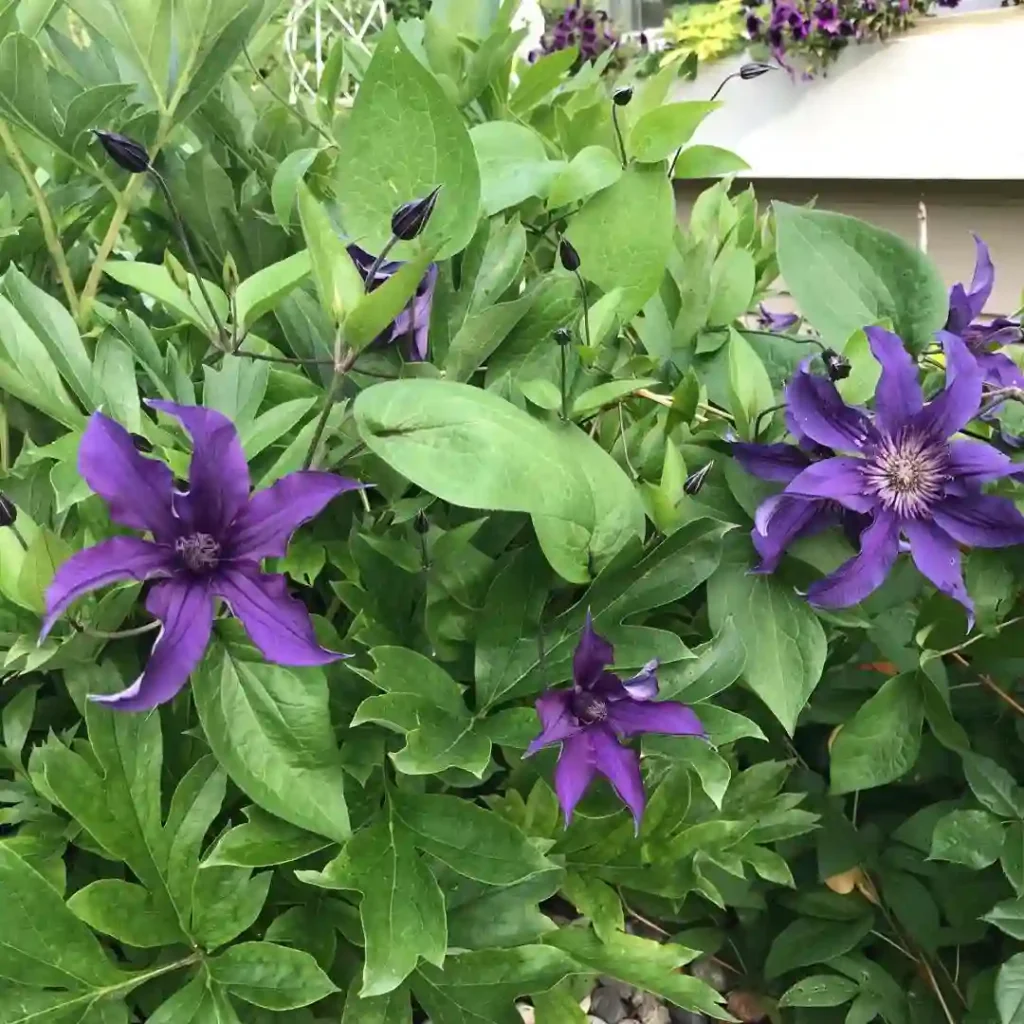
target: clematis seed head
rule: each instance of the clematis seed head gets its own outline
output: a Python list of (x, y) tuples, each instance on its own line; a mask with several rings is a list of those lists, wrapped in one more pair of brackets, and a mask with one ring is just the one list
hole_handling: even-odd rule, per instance
[(149, 155), (145, 147), (140, 143), (121, 134), (92, 128), (92, 133), (98, 140), (110, 158), (120, 167), (132, 173), (144, 173), (150, 169), (151, 163)]

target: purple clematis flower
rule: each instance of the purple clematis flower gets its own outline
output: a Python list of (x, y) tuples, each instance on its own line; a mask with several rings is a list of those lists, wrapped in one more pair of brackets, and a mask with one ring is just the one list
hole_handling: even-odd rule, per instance
[(946, 330), (958, 335), (963, 339), (983, 370), (986, 382), (996, 387), (1024, 387), (1024, 376), (1014, 361), (998, 350), (1005, 345), (1019, 343), (1024, 335), (1018, 322), (1005, 318), (997, 318), (987, 323), (976, 322), (983, 312), (994, 285), (994, 268), (987, 245), (975, 234), (976, 262), (969, 290), (961, 283), (955, 284), (950, 291), (948, 316)]
[[(414, 295), (388, 328), (375, 339), (374, 343), (380, 346), (402, 341), (407, 357), (415, 361), (424, 361), (427, 357), (432, 303), (438, 275), (437, 264), (430, 264)], [(354, 244), (348, 246), (348, 251), (365, 282), (375, 262), (375, 257)], [(384, 261), (375, 273), (373, 282), (368, 282), (368, 291), (374, 290), (396, 273), (404, 264), (399, 261)]]
[(635, 676), (624, 681), (607, 669), (613, 662), (613, 646), (594, 631), (589, 611), (573, 660), (573, 686), (568, 689), (547, 691), (535, 702), (543, 730), (530, 745), (525, 756), (529, 756), (546, 746), (561, 743), (561, 751), (555, 772), (555, 789), (568, 826), (575, 808), (597, 773), (604, 776), (633, 814), (637, 830), (646, 804), (638, 753), (620, 744), (620, 739), (647, 733), (706, 736), (695, 711), (674, 701), (654, 702), (659, 688), (655, 673), (657, 661), (650, 662)]
[(107, 502), (113, 522), (151, 535), (151, 541), (121, 534), (77, 553), (60, 566), (48, 590), (41, 639), (71, 603), (92, 590), (123, 580), (156, 580), (146, 599), (146, 609), (163, 624), (143, 674), (123, 692), (91, 698), (124, 710), (148, 710), (175, 697), (201, 659), (211, 635), (215, 598), (221, 598), (242, 622), (254, 643), (269, 661), (294, 666), (323, 665), (344, 656), (321, 648), (304, 605), (289, 595), (284, 575), (262, 573), (259, 562), (266, 557), (284, 557), (291, 534), (342, 492), (363, 486), (357, 481), (318, 471), (293, 472), (251, 497), (248, 465), (233, 423), (215, 410), (153, 400), (149, 405), (179, 419), (192, 436), (193, 450), (188, 491), (176, 490), (170, 469), (164, 463), (142, 456), (124, 427), (98, 412), (91, 417), (80, 446), (78, 464), (83, 479)]
[(841, 607), (859, 602), (880, 586), (897, 558), (901, 535), (906, 537), (915, 565), (938, 589), (962, 603), (972, 617), (973, 605), (963, 582), (959, 545), (994, 548), (1024, 543), (1024, 519), (1011, 500), (981, 493), (981, 484), (1015, 473), (1010, 458), (983, 442), (951, 438), (979, 413), (983, 373), (961, 339), (949, 332), (939, 332), (946, 355), (946, 387), (929, 402), (924, 401), (914, 361), (897, 336), (876, 326), (865, 329), (872, 352), (883, 368), (876, 391), (874, 417), (844, 404), (831, 380), (810, 374), (805, 360), (786, 389), (788, 413), (803, 435), (842, 454), (813, 463), (790, 480), (782, 495), (831, 500), (852, 511), (871, 516), (871, 523), (861, 535), (859, 554), (809, 589), (808, 600), (821, 607)]
[(797, 323), (800, 319), (799, 314), (787, 313), (774, 313), (767, 309), (763, 304), (759, 304), (757, 319), (758, 326), (773, 333), (782, 333)]

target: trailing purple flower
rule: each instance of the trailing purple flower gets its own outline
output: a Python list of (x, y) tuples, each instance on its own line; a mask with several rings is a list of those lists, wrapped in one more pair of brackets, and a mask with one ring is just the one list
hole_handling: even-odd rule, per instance
[[(392, 323), (373, 341), (375, 345), (401, 344), (407, 357), (415, 361), (426, 360), (429, 349), (429, 332), (433, 298), (438, 276), (437, 264), (430, 264), (414, 295)], [(372, 291), (393, 276), (404, 264), (400, 261), (385, 261), (377, 268), (372, 282), (367, 280), (376, 258), (354, 244), (348, 246), (348, 251), (367, 286), (367, 291)]]
[(540, 50), (532, 51), (528, 59), (532, 62), (542, 56), (574, 47), (578, 48), (581, 62), (595, 62), (602, 53), (619, 45), (619, 40), (606, 11), (585, 6), (580, 0), (574, 0), (542, 37)]
[(946, 387), (929, 402), (924, 401), (914, 361), (897, 336), (876, 326), (865, 329), (872, 352), (881, 366), (873, 417), (844, 403), (831, 380), (811, 374), (805, 360), (786, 389), (787, 415), (802, 435), (841, 454), (815, 462), (797, 474), (758, 516), (760, 532), (770, 534), (783, 497), (829, 501), (872, 519), (860, 538), (860, 552), (832, 574), (810, 586), (808, 600), (821, 607), (840, 607), (858, 603), (881, 585), (899, 555), (901, 537), (906, 537), (915, 565), (938, 589), (960, 602), (972, 617), (974, 608), (962, 578), (960, 546), (996, 548), (1024, 543), (1024, 519), (1011, 500), (981, 493), (981, 484), (1014, 474), (1015, 468), (1007, 456), (983, 442), (952, 438), (980, 412), (983, 373), (961, 340), (949, 332), (939, 332), (946, 355)]
[(153, 400), (149, 405), (179, 419), (194, 440), (188, 491), (177, 490), (169, 467), (140, 453), (127, 430), (101, 413), (93, 413), (81, 441), (78, 469), (93, 491), (106, 500), (113, 522), (151, 535), (151, 540), (121, 534), (77, 553), (60, 566), (48, 590), (41, 639), (72, 602), (87, 593), (115, 582), (155, 580), (146, 599), (146, 609), (163, 625), (144, 671), (132, 685), (118, 694), (91, 697), (123, 710), (147, 710), (172, 699), (184, 686), (201, 659), (211, 636), (215, 599), (220, 598), (241, 621), (252, 640), (269, 661), (294, 666), (323, 665), (344, 656), (320, 647), (305, 605), (289, 595), (285, 576), (261, 572), (260, 563), (266, 557), (284, 557), (291, 534), (302, 524), (318, 515), (336, 495), (363, 486), (358, 481), (319, 471), (294, 472), (251, 496), (248, 467), (236, 429), (229, 419), (212, 409)]
[(761, 329), (775, 333), (782, 333), (800, 321), (800, 315), (793, 313), (774, 313), (766, 308), (763, 303), (758, 305), (757, 324)]
[(646, 801), (637, 753), (621, 744), (622, 739), (647, 733), (706, 736), (695, 711), (674, 701), (654, 702), (657, 695), (656, 661), (649, 662), (636, 676), (623, 680), (607, 668), (613, 661), (613, 646), (594, 631), (589, 611), (573, 660), (573, 686), (568, 689), (546, 691), (535, 703), (543, 729), (527, 750), (526, 757), (557, 742), (562, 746), (554, 776), (555, 789), (568, 826), (578, 802), (597, 774), (603, 775), (631, 811), (638, 831)]
[(999, 388), (1015, 386), (1024, 388), (1024, 376), (1015, 362), (999, 350), (1002, 346), (1019, 343), (1024, 339), (1019, 322), (1005, 318), (997, 318), (987, 323), (978, 322), (994, 286), (994, 268), (987, 245), (975, 234), (976, 262), (969, 289), (959, 282), (950, 289), (949, 310), (946, 329), (962, 338), (984, 372), (985, 382)]

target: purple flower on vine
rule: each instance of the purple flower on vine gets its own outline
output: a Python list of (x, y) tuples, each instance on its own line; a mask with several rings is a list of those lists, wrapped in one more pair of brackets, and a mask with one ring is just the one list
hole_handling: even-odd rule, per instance
[(179, 419), (193, 439), (188, 490), (178, 490), (169, 467), (140, 453), (126, 429), (99, 412), (93, 414), (81, 440), (78, 469), (92, 490), (105, 500), (114, 523), (150, 534), (150, 540), (121, 534), (78, 552), (59, 567), (48, 590), (41, 639), (76, 599), (98, 588), (126, 580), (154, 581), (144, 604), (162, 626), (143, 673), (125, 691), (91, 698), (123, 710), (147, 710), (172, 699), (183, 687), (203, 656), (211, 635), (215, 600), (220, 598), (241, 621), (252, 640), (269, 661), (294, 666), (323, 665), (344, 656), (320, 647), (305, 605), (289, 595), (285, 576), (261, 572), (260, 562), (266, 557), (283, 557), (293, 531), (320, 513), (337, 494), (363, 486), (358, 481), (319, 471), (293, 472), (250, 497), (249, 467), (232, 421), (212, 409), (153, 400), (149, 405)]
[(608, 669), (614, 657), (613, 645), (594, 631), (589, 611), (573, 660), (573, 687), (547, 691), (535, 701), (543, 730), (527, 749), (526, 757), (549, 745), (562, 744), (554, 779), (556, 793), (568, 827), (577, 804), (597, 774), (605, 776), (632, 814), (638, 830), (646, 802), (638, 754), (619, 741), (647, 733), (705, 736), (703, 728), (694, 710), (674, 701), (657, 702), (656, 660), (648, 663), (636, 676), (623, 680)]
[(800, 321), (799, 315), (794, 313), (774, 313), (766, 308), (763, 303), (758, 305), (757, 324), (761, 329), (775, 333), (782, 333)]

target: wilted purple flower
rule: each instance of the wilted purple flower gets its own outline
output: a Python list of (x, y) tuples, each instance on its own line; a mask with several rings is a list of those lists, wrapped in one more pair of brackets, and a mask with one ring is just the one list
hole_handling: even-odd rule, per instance
[(938, 589), (962, 603), (971, 617), (974, 607), (963, 583), (959, 545), (995, 548), (1024, 543), (1024, 518), (1009, 499), (981, 494), (981, 484), (1015, 473), (1010, 459), (984, 442), (950, 439), (978, 414), (982, 391), (982, 372), (962, 341), (950, 332), (940, 332), (946, 358), (946, 387), (925, 404), (914, 361), (897, 336), (876, 326), (865, 329), (871, 349), (882, 368), (872, 417), (844, 403), (831, 380), (809, 373), (806, 360), (786, 388), (787, 414), (805, 437), (839, 452), (851, 452), (814, 463), (796, 475), (764, 515), (758, 514), (760, 532), (768, 532), (782, 496), (831, 500), (852, 511), (873, 517), (861, 536), (859, 553), (832, 574), (809, 587), (808, 600), (823, 607), (843, 607), (864, 599), (884, 581), (899, 552), (901, 535), (906, 537), (916, 566)]
[(774, 313), (767, 309), (763, 304), (759, 304), (757, 319), (758, 326), (765, 330), (775, 333), (782, 333), (797, 323), (800, 318), (798, 314), (788, 313)]
[(657, 662), (652, 660), (634, 677), (624, 680), (607, 669), (613, 662), (613, 646), (594, 631), (589, 611), (573, 660), (573, 686), (568, 689), (547, 691), (535, 702), (543, 730), (526, 751), (526, 757), (549, 745), (561, 743), (561, 751), (555, 772), (555, 789), (568, 826), (576, 806), (597, 773), (604, 776), (631, 811), (638, 830), (646, 801), (637, 753), (621, 744), (619, 740), (646, 733), (705, 736), (703, 728), (694, 710), (674, 701), (654, 702), (659, 688), (655, 673)]
[(306, 471), (291, 473), (250, 497), (250, 479), (245, 456), (233, 423), (221, 414), (208, 408), (153, 401), (149, 405), (179, 419), (193, 438), (193, 451), (187, 492), (176, 489), (170, 468), (139, 453), (126, 429), (100, 413), (93, 413), (81, 441), (78, 464), (82, 477), (108, 504), (111, 518), (120, 525), (151, 534), (151, 541), (121, 534), (77, 553), (59, 567), (46, 595), (46, 613), (40, 638), (45, 637), (64, 610), (76, 599), (93, 590), (121, 580), (156, 580), (146, 599), (146, 609), (163, 624), (144, 671), (133, 684), (119, 693), (91, 698), (124, 710), (146, 710), (168, 701), (180, 691), (200, 661), (210, 639), (215, 598), (221, 598), (244, 625), (251, 639), (268, 660), (290, 666), (322, 665), (343, 656), (320, 647), (304, 604), (289, 596), (284, 575), (262, 573), (260, 563), (266, 557), (284, 557), (290, 536), (300, 525), (318, 515), (336, 495), (363, 485), (328, 472)]
[(1021, 342), (1023, 336), (1019, 322), (1004, 318), (997, 318), (988, 323), (975, 322), (982, 313), (994, 287), (994, 268), (987, 245), (975, 234), (976, 260), (973, 276), (968, 290), (959, 282), (950, 289), (949, 310), (946, 329), (962, 338), (982, 369), (985, 381), (997, 387), (1024, 386), (1024, 376), (1014, 361), (998, 350), (1002, 346)]
[[(407, 357), (420, 362), (427, 358), (432, 303), (438, 274), (437, 264), (430, 264), (413, 297), (388, 328), (375, 339), (374, 344), (384, 345), (403, 341)], [(367, 278), (375, 262), (375, 257), (355, 245), (348, 245), (348, 252), (367, 285), (367, 290), (372, 291), (394, 275), (404, 264), (399, 261), (386, 261), (380, 265), (374, 275), (374, 281), (368, 283)]]

